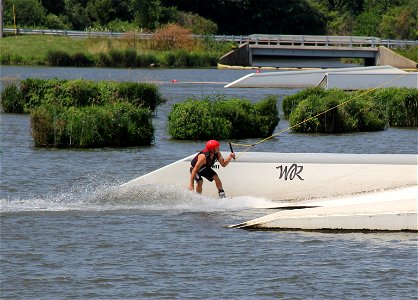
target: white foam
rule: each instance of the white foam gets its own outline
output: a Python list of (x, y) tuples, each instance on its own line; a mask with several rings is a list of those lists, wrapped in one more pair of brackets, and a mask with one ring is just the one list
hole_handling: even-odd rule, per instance
[(203, 212), (224, 211), (234, 211), (253, 208), (272, 207), (278, 205), (275, 202), (249, 196), (219, 199), (200, 195), (186, 190), (180, 190), (171, 186), (144, 185), (142, 186), (123, 186), (109, 187), (103, 186), (92, 191), (87, 188), (85, 191), (69, 191), (64, 193), (48, 195), (41, 197), (22, 199), (1, 199), (0, 213), (14, 212), (61, 211), (98, 211), (121, 210), (129, 210), (133, 209), (142, 210), (175, 210)]

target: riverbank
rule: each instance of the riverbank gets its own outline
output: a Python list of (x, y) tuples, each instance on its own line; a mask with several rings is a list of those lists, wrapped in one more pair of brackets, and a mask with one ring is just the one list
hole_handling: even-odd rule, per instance
[[(3, 38), (0, 47), (0, 65), (46, 65), (51, 66), (104, 67), (149, 68), (161, 67), (180, 68), (184, 67), (191, 68), (241, 68), (243, 67), (227, 66), (218, 63), (218, 58), (231, 50), (231, 44), (226, 42), (218, 42), (209, 38), (201, 40), (193, 40), (191, 48), (171, 47), (169, 51), (156, 50), (155, 41), (145, 40), (137, 40), (134, 36), (127, 34), (118, 39), (90, 37), (92, 38), (81, 39), (62, 36), (31, 35), (11, 36)], [(408, 47), (404, 49), (392, 49), (397, 53), (418, 63), (418, 47)], [(266, 67), (262, 69), (277, 69)]]
[(147, 67), (151, 68), (158, 67), (174, 67), (207, 68), (216, 67), (218, 57), (230, 50), (229, 44), (209, 40), (197, 41), (185, 48), (181, 46), (175, 47), (169, 50), (154, 50), (155, 46), (148, 40), (136, 40), (131, 36), (127, 35), (120, 39), (100, 38), (92, 38), (80, 39), (61, 36), (49, 36), (38, 35), (34, 36), (10, 36), (2, 39), (0, 46), (0, 65), (36, 65), (59, 66), (96, 67), (119, 67), (132, 68)]

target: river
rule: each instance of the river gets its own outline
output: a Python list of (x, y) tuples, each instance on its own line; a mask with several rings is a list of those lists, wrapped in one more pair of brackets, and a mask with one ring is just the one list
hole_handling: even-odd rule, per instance
[[(236, 203), (195, 196), (183, 191), (138, 190), (128, 195), (119, 192), (118, 185), (196, 152), (203, 147), (203, 141), (172, 141), (166, 133), (167, 116), (173, 104), (191, 97), (223, 94), (229, 97), (246, 97), (252, 101), (257, 101), (268, 95), (279, 95), (279, 107), (283, 97), (297, 92), (293, 89), (224, 89), (223, 85), (255, 71), (251, 70), (180, 69), (134, 69), (62, 68), (1, 66), (1, 79), (23, 79), (28, 77), (73, 79), (146, 81), (157, 83), (167, 102), (157, 108), (153, 121), (155, 128), (155, 141), (151, 146), (143, 147), (75, 150), (39, 149), (33, 147), (28, 116), (1, 113), (1, 189), (0, 298), (5, 299), (197, 299), (301, 299), (370, 298), (411, 299), (417, 296), (417, 235), (409, 233), (332, 234), (300, 232), (255, 232), (224, 228), (271, 212), (256, 208), (261, 200), (248, 197)], [(304, 135), (287, 132), (254, 147), (253, 151), (332, 153), (417, 153), (417, 129), (389, 127), (386, 131), (366, 133)], [(282, 118), (275, 132), (289, 127), (287, 121)], [(250, 145), (258, 139), (235, 140)], [(222, 141), (221, 150), (228, 151), (227, 141)]]

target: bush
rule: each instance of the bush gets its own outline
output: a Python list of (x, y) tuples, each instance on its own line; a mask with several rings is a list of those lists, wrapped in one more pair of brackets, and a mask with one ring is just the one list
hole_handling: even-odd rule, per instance
[(111, 147), (136, 146), (152, 144), (154, 131), (151, 120), (151, 113), (149, 109), (136, 107), (129, 103), (113, 103), (102, 106), (74, 107), (67, 108), (46, 104), (34, 109), (31, 113), (31, 119), (32, 133), (36, 147), (58, 147), (93, 148), (106, 146)]
[(101, 52), (99, 52), (98, 55), (96, 64), (100, 67), (108, 67), (112, 66), (112, 63), (107, 53)]
[(124, 63), (125, 67), (133, 68), (138, 67), (137, 60), (137, 54), (135, 50), (133, 49), (125, 49), (124, 54)]
[(107, 104), (124, 101), (129, 102), (138, 107), (145, 107), (155, 111), (156, 106), (166, 101), (162, 97), (156, 85), (148, 83), (120, 82), (103, 81), (97, 82), (79, 79), (75, 80), (41, 79), (28, 78), (28, 79), (21, 81), (20, 87), (21, 93), (21, 104), (27, 113), (33, 109), (43, 104), (52, 104), (67, 107), (74, 106), (79, 107), (83, 106)]
[(138, 54), (137, 57), (137, 66), (140, 67), (148, 67), (152, 65), (156, 65), (157, 63), (157, 58), (152, 54)]
[(402, 89), (397, 93), (396, 93), (389, 103), (389, 113), (390, 125), (395, 126), (418, 127), (418, 89)]
[(386, 88), (384, 89), (379, 89), (373, 92), (372, 95), (375, 102), (379, 105), (385, 107), (385, 116), (389, 121), (389, 125), (394, 126), (418, 127), (418, 89), (398, 88)]
[(187, 29), (175, 24), (167, 24), (156, 31), (152, 38), (151, 42), (153, 50), (162, 51), (172, 50), (179, 49), (188, 50), (192, 50), (195, 45), (195, 42), (191, 34), (192, 34), (191, 30)]
[(1, 106), (3, 111), (7, 113), (23, 113), (24, 109), (24, 104), (21, 93), (18, 87), (15, 83), (4, 83), (2, 92), (1, 93)]
[(124, 51), (112, 49), (112, 50), (109, 51), (110, 62), (110, 66), (115, 67), (120, 67), (124, 66), (124, 61), (125, 56)]
[(276, 105), (277, 97), (267, 97), (260, 102), (254, 105), (248, 99), (224, 99), (221, 95), (216, 99), (206, 98), (201, 100), (193, 99), (188, 99), (182, 103), (175, 104), (168, 117), (168, 132), (171, 137), (175, 139), (207, 139), (214, 138), (218, 139), (237, 138), (264, 137), (271, 135), (279, 120), (278, 113)]
[[(294, 132), (309, 133), (334, 133), (364, 131), (371, 131), (384, 130), (388, 122), (385, 105), (379, 103), (369, 94), (357, 97), (355, 93), (350, 93), (340, 90), (334, 89), (332, 90), (312, 93), (305, 99), (300, 101), (297, 96), (299, 94), (294, 95), (293, 99), (297, 99), (298, 103), (292, 110), (289, 116), (289, 122)], [(344, 102), (346, 102), (344, 105), (334, 108)], [(363, 91), (356, 93), (365, 93)], [(347, 100), (354, 99), (351, 101)]]
[(87, 67), (94, 66), (95, 63), (93, 57), (91, 56), (86, 55), (83, 53), (75, 53), (73, 57), (72, 58), (72, 65), (78, 67)]
[(122, 82), (118, 84), (118, 97), (122, 99), (127, 99), (128, 101), (136, 106), (148, 107), (153, 111), (155, 110), (156, 106), (164, 102), (164, 100), (161, 95), (158, 88), (155, 84), (147, 83)]
[(55, 50), (49, 50), (46, 55), (46, 63), (52, 66), (71, 66), (73, 63), (71, 56), (67, 53), (63, 51)]
[(175, 139), (206, 139), (213, 138), (215, 139), (228, 138), (232, 136), (232, 124), (223, 118), (215, 117), (212, 116), (212, 105), (208, 98), (201, 101), (193, 99), (188, 99), (184, 102), (175, 104), (168, 117), (168, 132), (171, 137)]
[(321, 97), (327, 94), (327, 93), (324, 89), (317, 87), (313, 88), (311, 88), (305, 89), (293, 95), (287, 96), (283, 99), (282, 103), (282, 107), (284, 114), (284, 118), (288, 118), (293, 109), (298, 105), (301, 101), (306, 99), (312, 95), (316, 95), (320, 97)]
[(30, 78), (23, 80), (20, 84), (20, 89), (25, 113), (29, 113), (31, 109), (41, 105), (44, 102), (54, 102), (56, 99), (56, 95), (60, 93), (58, 92), (66, 81), (67, 80), (53, 79), (45, 79)]

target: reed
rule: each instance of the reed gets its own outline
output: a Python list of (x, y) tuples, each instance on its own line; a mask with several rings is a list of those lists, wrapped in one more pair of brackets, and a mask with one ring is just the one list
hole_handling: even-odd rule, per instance
[(165, 101), (156, 85), (148, 83), (123, 82), (103, 81), (97, 82), (79, 79), (75, 80), (45, 79), (28, 78), (20, 82), (20, 88), (16, 92), (17, 86), (2, 90), (2, 100), (1, 104), (4, 112), (24, 112), (28, 113), (35, 108), (43, 104), (52, 104), (67, 107), (75, 106), (77, 107), (93, 105), (99, 105), (120, 102), (129, 102), (138, 107), (145, 107), (154, 111), (157, 106)]
[(149, 109), (135, 106), (129, 103), (123, 102), (107, 104), (102, 106), (72, 107), (64, 107), (51, 104), (44, 104), (34, 109), (31, 113), (31, 124), (35, 147), (76, 148), (120, 147), (150, 145), (154, 137), (154, 129), (151, 120), (151, 113)]
[(385, 89), (380, 89), (373, 92), (372, 94), (374, 101), (385, 108), (385, 116), (389, 121), (389, 125), (393, 126), (408, 127), (418, 127), (418, 89), (398, 88), (389, 88)]
[(13, 113), (23, 113), (24, 109), (24, 105), (20, 89), (19, 88), (17, 82), (13, 81), (3, 81), (3, 88), (1, 94), (1, 107), (4, 112)]
[(316, 87), (315, 88), (311, 88), (305, 89), (293, 95), (286, 96), (283, 100), (282, 103), (282, 107), (284, 114), (284, 118), (288, 118), (290, 114), (293, 110), (298, 105), (300, 101), (306, 99), (312, 95), (317, 95), (320, 97), (326, 95), (326, 91), (322, 88)]
[(168, 133), (174, 139), (207, 139), (214, 138), (218, 139), (237, 138), (266, 137), (272, 134), (279, 121), (278, 112), (276, 105), (277, 101), (277, 97), (269, 97), (262, 99), (259, 103), (253, 104), (247, 99), (228, 99), (221, 95), (214, 97), (206, 97), (203, 99), (190, 98), (181, 103), (175, 104), (168, 117)]
[[(391, 88), (379, 89), (365, 94), (364, 91), (348, 92), (336, 89), (330, 90), (323, 90), (316, 88), (302, 91), (294, 95), (286, 97), (283, 101), (283, 110), (289, 119), (290, 126), (295, 126), (292, 130), (296, 132), (309, 133), (332, 133), (364, 131), (373, 131), (384, 130), (388, 125), (395, 126), (418, 127), (418, 90), (405, 88)], [(344, 102), (348, 102), (334, 109), (328, 110)]]

